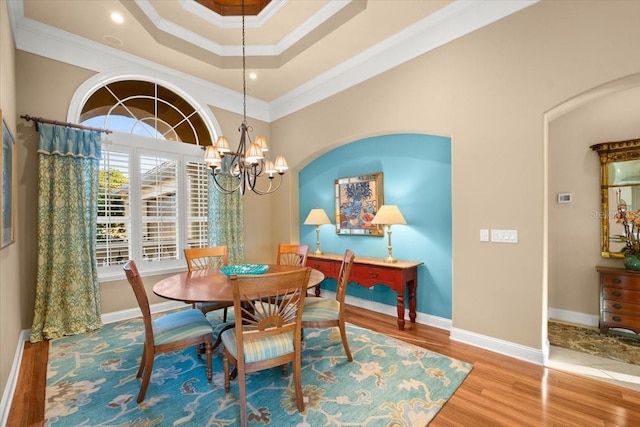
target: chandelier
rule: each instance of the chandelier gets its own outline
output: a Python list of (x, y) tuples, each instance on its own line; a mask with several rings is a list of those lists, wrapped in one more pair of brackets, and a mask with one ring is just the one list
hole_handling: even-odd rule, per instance
[[(204, 163), (211, 168), (215, 188), (221, 193), (228, 194), (240, 191), (243, 196), (248, 189), (259, 195), (274, 193), (280, 186), (285, 172), (288, 168), (285, 158), (281, 156), (277, 156), (274, 163), (267, 159), (264, 154), (268, 151), (267, 140), (262, 136), (258, 136), (253, 143), (250, 137), (250, 133), (254, 129), (246, 123), (246, 65), (245, 42), (245, 4), (242, 0), (242, 59), (243, 81), (243, 120), (238, 130), (240, 134), (240, 139), (238, 147), (235, 152), (231, 150), (227, 139), (223, 136), (218, 137), (216, 143), (206, 148), (204, 156)], [(278, 178), (277, 184), (273, 184), (276, 174)], [(268, 185), (262, 183), (267, 179)]]

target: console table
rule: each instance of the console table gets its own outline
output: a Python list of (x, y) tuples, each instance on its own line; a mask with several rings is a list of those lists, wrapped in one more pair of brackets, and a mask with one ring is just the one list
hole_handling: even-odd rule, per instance
[[(411, 323), (415, 323), (416, 313), (417, 268), (424, 262), (412, 261), (404, 261), (400, 260), (395, 263), (385, 263), (384, 258), (356, 257), (349, 276), (349, 282), (354, 282), (361, 286), (368, 288), (378, 284), (385, 286), (395, 291), (397, 295), (397, 306), (398, 326), (399, 330), (404, 330), (405, 321), (404, 317), (405, 309), (405, 290), (408, 289), (409, 307), (409, 317)], [(332, 254), (308, 254), (307, 259), (307, 266), (311, 267), (324, 273), (325, 277), (337, 279), (342, 261), (344, 255)], [(316, 287), (316, 296), (320, 296), (320, 288)]]

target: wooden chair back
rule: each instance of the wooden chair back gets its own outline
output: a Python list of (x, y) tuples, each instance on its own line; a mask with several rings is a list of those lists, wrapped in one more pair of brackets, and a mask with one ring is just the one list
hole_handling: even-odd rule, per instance
[(306, 266), (307, 256), (309, 249), (309, 245), (293, 244), (280, 243), (278, 246), (277, 260), (277, 264), (282, 265)]
[(154, 345), (154, 341), (150, 308), (147, 294), (142, 279), (139, 274), (137, 266), (133, 260), (129, 260), (123, 267), (128, 281), (132, 288), (142, 314), (145, 331), (145, 345)]
[(349, 276), (354, 262), (355, 256), (353, 252), (349, 249), (347, 249), (344, 254), (339, 273), (337, 282), (336, 295), (336, 299), (340, 304), (341, 308), (340, 310), (342, 314), (344, 307), (344, 303)]
[(228, 251), (227, 246), (214, 246), (216, 247), (193, 248), (185, 248), (184, 253), (188, 267), (188, 271), (201, 270), (212, 268), (217, 268), (228, 265), (229, 262), (228, 257)]
[(299, 270), (251, 276), (232, 276), (231, 280), (234, 302), (234, 310), (242, 315), (236, 316), (235, 323), (237, 339), (238, 354), (242, 354), (244, 339), (256, 339), (267, 336), (293, 332), (300, 338), (300, 325), (303, 305), (311, 270), (309, 267)]

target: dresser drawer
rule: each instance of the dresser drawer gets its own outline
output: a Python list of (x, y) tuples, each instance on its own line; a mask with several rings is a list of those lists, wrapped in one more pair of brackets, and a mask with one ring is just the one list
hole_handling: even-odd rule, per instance
[(640, 316), (640, 304), (636, 304), (625, 301), (608, 300), (604, 300), (602, 304), (602, 310), (609, 313), (614, 314), (628, 315), (635, 316)]
[(609, 286), (619, 288), (634, 289), (640, 291), (640, 274), (636, 275), (636, 274), (629, 273), (624, 275), (620, 274), (602, 274), (601, 281), (602, 279), (602, 286), (607, 287)]
[(612, 287), (604, 287), (602, 290), (602, 294), (604, 300), (623, 301), (629, 302), (636, 303), (640, 304), (640, 290), (634, 290)]
[(627, 315), (623, 314), (604, 312), (601, 316), (602, 321), (610, 327), (615, 328), (625, 328), (635, 330), (640, 330), (640, 316)]

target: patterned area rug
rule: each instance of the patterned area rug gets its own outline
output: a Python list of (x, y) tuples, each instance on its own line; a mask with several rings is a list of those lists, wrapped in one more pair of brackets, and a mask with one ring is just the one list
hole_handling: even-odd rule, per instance
[(636, 365), (640, 365), (640, 336), (634, 334), (616, 331), (610, 329), (606, 336), (601, 336), (598, 329), (556, 321), (548, 321), (548, 336), (551, 345), (582, 352), (601, 357)]
[[(249, 425), (314, 427), (326, 425), (359, 426), (425, 426), (430, 422), (459, 386), (472, 369), (471, 365), (365, 329), (348, 325), (348, 335), (354, 362), (346, 361), (337, 329), (306, 329), (302, 379), (305, 398), (305, 412), (299, 413), (296, 408), (291, 372), (285, 377), (279, 367), (247, 375)], [(143, 328), (141, 318), (106, 325), (98, 331), (51, 341), (47, 377), (45, 412), (46, 426), (111, 426), (116, 425), (139, 426), (169, 425), (210, 426), (233, 426), (238, 424), (239, 416), (237, 381), (232, 381), (230, 393), (224, 392), (221, 351), (217, 348), (214, 354), (214, 380), (210, 385), (206, 380), (205, 358), (199, 359), (192, 349), (157, 356), (145, 401), (139, 406), (136, 402), (140, 381), (135, 378), (142, 350)]]

